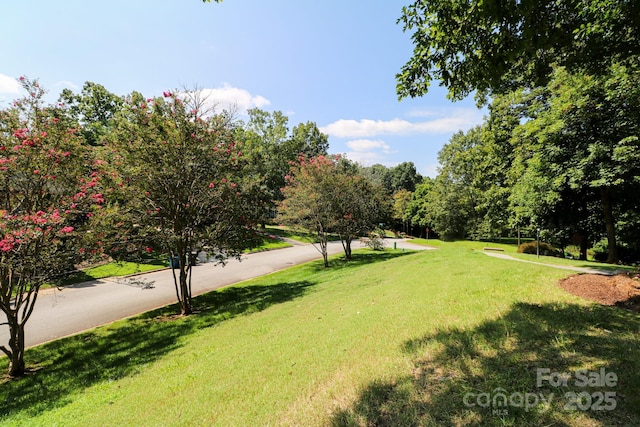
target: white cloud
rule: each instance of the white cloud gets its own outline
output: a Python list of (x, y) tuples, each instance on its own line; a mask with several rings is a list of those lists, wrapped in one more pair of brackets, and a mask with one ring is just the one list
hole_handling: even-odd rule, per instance
[(347, 158), (353, 161), (361, 164), (365, 166), (369, 166), (374, 164), (379, 163), (389, 166), (388, 162), (386, 161), (387, 155), (391, 153), (391, 148), (388, 144), (381, 140), (358, 139), (358, 140), (347, 141), (346, 145), (351, 151), (344, 153)]
[(77, 91), (81, 89), (81, 87), (74, 83), (70, 81), (63, 80), (56, 83), (55, 86), (57, 88), (68, 88), (74, 90), (72, 91)]
[(402, 119), (396, 118), (387, 121), (377, 120), (363, 119), (359, 121), (341, 119), (321, 128), (321, 132), (340, 138), (363, 138), (386, 134), (391, 135), (422, 134), (442, 134), (454, 132), (461, 130), (466, 130), (482, 122), (482, 115), (479, 110), (467, 109), (462, 109), (451, 112), (448, 116), (435, 118), (431, 120), (418, 122), (412, 122)]
[(416, 109), (409, 111), (406, 115), (410, 117), (435, 117), (441, 115), (441, 112), (431, 109)]
[(21, 90), (21, 86), (15, 78), (2, 74), (0, 74), (0, 94), (19, 94)]
[(202, 96), (207, 98), (208, 102), (217, 109), (235, 110), (239, 114), (246, 114), (246, 111), (251, 108), (260, 108), (272, 104), (269, 100), (259, 95), (252, 95), (246, 90), (234, 87), (225, 82), (222, 87), (216, 88), (206, 88), (201, 91)]
[(390, 146), (383, 141), (377, 140), (360, 139), (347, 142), (346, 145), (352, 150), (358, 152), (365, 152), (380, 148), (386, 153), (390, 153)]
[(439, 171), (439, 165), (437, 164), (430, 164), (425, 167), (419, 171), (423, 176), (427, 176), (433, 178), (434, 178), (438, 175)]
[(328, 134), (332, 136), (347, 138), (352, 137), (369, 137), (381, 134), (396, 133), (400, 133), (407, 129), (411, 124), (409, 122), (399, 119), (394, 119), (390, 121), (385, 121), (364, 119), (359, 121), (341, 119), (320, 129), (324, 133)]
[(357, 152), (356, 151), (343, 153), (345, 157), (352, 161), (360, 164), (364, 166), (370, 166), (374, 164), (384, 164), (383, 156), (380, 155), (380, 153), (372, 152)]

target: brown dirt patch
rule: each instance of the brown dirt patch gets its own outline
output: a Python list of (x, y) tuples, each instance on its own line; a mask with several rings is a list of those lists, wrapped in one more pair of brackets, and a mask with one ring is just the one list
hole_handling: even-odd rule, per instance
[(612, 276), (608, 276), (593, 274), (578, 274), (570, 277), (559, 282), (559, 286), (568, 292), (586, 299), (597, 302), (604, 305), (617, 306), (635, 311), (640, 313), (640, 281), (637, 275), (620, 274)]

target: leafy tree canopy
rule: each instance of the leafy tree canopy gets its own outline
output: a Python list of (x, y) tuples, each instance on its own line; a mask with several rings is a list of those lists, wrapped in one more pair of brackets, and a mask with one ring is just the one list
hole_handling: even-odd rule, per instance
[(91, 82), (85, 82), (81, 92), (77, 94), (68, 89), (64, 89), (59, 97), (59, 102), (63, 103), (67, 108), (70, 115), (82, 125), (81, 130), (86, 141), (91, 145), (99, 145), (103, 143), (107, 132), (108, 127), (117, 112), (123, 108), (124, 102), (123, 98), (116, 95), (106, 90), (102, 85)]
[(22, 77), (19, 82), (28, 95), (14, 102), (12, 107), (0, 111), (0, 310), (5, 316), (10, 335), (9, 343), (0, 343), (0, 350), (9, 357), (9, 375), (18, 376), (25, 373), (24, 354), (25, 345), (24, 328), (33, 311), (40, 287), (43, 283), (55, 283), (71, 267), (91, 252), (84, 243), (93, 233), (86, 233), (91, 216), (100, 211), (105, 200), (101, 188), (101, 178), (77, 128), (68, 126), (74, 121), (68, 119), (67, 111), (59, 106), (44, 105), (43, 98), (45, 92), (37, 82)]
[(478, 90), (479, 100), (489, 93), (504, 93), (518, 87), (545, 86), (554, 65), (563, 65), (572, 70), (581, 70), (597, 74), (613, 62), (623, 62), (637, 66), (640, 52), (640, 2), (625, 0), (580, 0), (568, 1), (546, 0), (533, 1), (517, 0), (418, 0), (403, 8), (403, 14), (399, 20), (407, 31), (413, 32), (414, 53), (397, 76), (397, 92), (400, 98), (421, 96), (427, 92), (432, 81), (438, 80), (447, 88), (451, 99), (461, 99)]

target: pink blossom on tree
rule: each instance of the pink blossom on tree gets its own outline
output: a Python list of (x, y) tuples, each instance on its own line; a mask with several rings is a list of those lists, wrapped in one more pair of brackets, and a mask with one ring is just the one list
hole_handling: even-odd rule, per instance
[(1, 325), (8, 326), (10, 334), (9, 343), (0, 343), (0, 350), (9, 357), (9, 374), (13, 376), (21, 375), (25, 372), (24, 351), (24, 326), (33, 311), (40, 286), (44, 283), (52, 283), (61, 277), (65, 269), (79, 259), (80, 235), (72, 232), (86, 224), (86, 216), (97, 202), (87, 197), (87, 192), (79, 193), (79, 178), (91, 172), (87, 162), (89, 154), (83, 146), (81, 138), (64, 126), (62, 120), (54, 120), (66, 113), (58, 107), (47, 106), (41, 101), (44, 91), (38, 84), (23, 77), (19, 82), (30, 95), (16, 101), (11, 108), (0, 110), (0, 127), (6, 131), (0, 133), (0, 223), (0, 308), (6, 319)]

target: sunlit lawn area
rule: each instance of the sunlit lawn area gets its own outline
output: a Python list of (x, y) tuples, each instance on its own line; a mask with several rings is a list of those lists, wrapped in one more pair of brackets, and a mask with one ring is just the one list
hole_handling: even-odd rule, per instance
[[(315, 235), (301, 230), (296, 230), (289, 228), (291, 227), (283, 226), (267, 225), (265, 231), (274, 235), (298, 241), (304, 243), (314, 243), (318, 241)], [(329, 240), (339, 240), (339, 236), (335, 235), (329, 235)]]
[[(157, 256), (153, 259), (148, 260), (148, 262), (142, 263), (123, 261), (114, 261), (72, 273), (67, 278), (63, 280), (62, 285), (67, 285), (109, 277), (118, 277), (147, 272), (164, 268), (169, 267), (168, 257)], [(290, 247), (291, 245), (273, 236), (265, 235), (263, 242), (260, 246), (248, 251), (249, 253)]]
[(567, 266), (586, 268), (590, 268), (613, 271), (629, 271), (634, 270), (634, 266), (616, 265), (598, 262), (555, 257), (547, 256), (538, 256), (530, 254), (516, 253), (511, 253), (510, 255), (516, 258), (528, 261)]
[(263, 251), (268, 250), (279, 249), (288, 247), (292, 246), (292, 245), (280, 239), (275, 233), (271, 233), (271, 230), (267, 230), (264, 234), (263, 241), (261, 245), (255, 248), (246, 251), (247, 253), (251, 253)]
[[(28, 350), (25, 360), (36, 371), (23, 378), (0, 385), (0, 425), (203, 425), (237, 426), (270, 425), (396, 426), (413, 425), (535, 426), (542, 425), (595, 426), (606, 425), (640, 425), (640, 315), (620, 309), (600, 306), (567, 294), (554, 283), (571, 273), (541, 266), (491, 258), (464, 245), (439, 244), (440, 250), (413, 253), (408, 251), (356, 252), (354, 261), (348, 263), (335, 256), (328, 270), (315, 261), (199, 297), (196, 302), (198, 313), (186, 318), (173, 318), (174, 306)], [(572, 379), (566, 386), (552, 387), (546, 382), (537, 388), (537, 368), (571, 375), (579, 369), (614, 371), (619, 380), (612, 386), (578, 388)], [(550, 405), (482, 407), (477, 400), (482, 393), (492, 396), (501, 391), (508, 395), (535, 393), (551, 399)], [(615, 410), (565, 410), (573, 392), (596, 397), (598, 392), (615, 392)], [(6, 369), (6, 360), (0, 360), (0, 369)]]
[(476, 250), (482, 250), (485, 248), (493, 248), (502, 249), (504, 252), (513, 253), (517, 252), (517, 244), (509, 243), (489, 242), (481, 241), (463, 240), (451, 242), (444, 241), (437, 239), (429, 239), (418, 238), (409, 240), (411, 243), (436, 247), (453, 247), (461, 249)]
[(530, 254), (517, 253), (517, 243), (486, 242), (480, 241), (464, 241), (446, 242), (436, 239), (411, 239), (410, 242), (416, 244), (441, 248), (444, 247), (454, 247), (480, 251), (491, 251), (491, 249), (500, 249), (506, 254), (512, 257), (523, 260), (548, 264), (586, 268), (593, 268), (611, 271), (630, 271), (635, 268), (631, 266), (615, 265), (592, 261), (588, 261), (548, 256), (538, 256)]
[(164, 262), (160, 260), (155, 260), (148, 263), (141, 263), (121, 261), (116, 261), (79, 271), (71, 274), (63, 281), (62, 285), (67, 285), (109, 277), (117, 277), (156, 270), (168, 267), (168, 260)]

